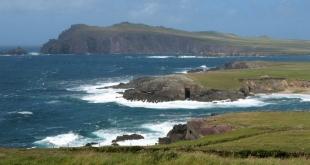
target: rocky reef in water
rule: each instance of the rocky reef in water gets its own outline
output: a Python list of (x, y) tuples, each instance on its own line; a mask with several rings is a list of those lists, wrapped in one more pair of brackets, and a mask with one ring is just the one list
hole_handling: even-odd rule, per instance
[(0, 55), (23, 55), (28, 54), (27, 50), (24, 49), (20, 47), (18, 47), (4, 51), (0, 52)]

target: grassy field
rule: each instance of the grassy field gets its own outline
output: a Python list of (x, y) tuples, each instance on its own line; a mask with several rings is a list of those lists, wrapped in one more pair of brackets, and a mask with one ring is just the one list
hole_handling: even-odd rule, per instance
[(272, 165), (276, 164), (287, 165), (305, 165), (309, 163), (308, 159), (304, 157), (283, 159), (273, 158), (239, 158), (223, 157), (212, 154), (208, 154), (201, 152), (183, 152), (165, 151), (137, 153), (109, 153), (94, 151), (92, 150), (80, 149), (76, 151), (54, 150), (30, 150), (32, 151), (18, 150), (0, 150), (0, 164), (7, 165), (13, 164), (30, 165), (58, 165), (62, 164), (67, 165), (98, 165), (96, 164), (109, 165), (117, 164), (126, 165), (150, 165), (154, 164), (169, 165), (201, 165), (206, 164), (213, 165), (224, 164), (246, 165), (244, 164), (257, 165)]
[(182, 141), (168, 145), (159, 145), (147, 147), (112, 147), (90, 148), (73, 148), (51, 149), (0, 149), (0, 164), (73, 164), (170, 164), (259, 164), (263, 165), (274, 164), (288, 165), (293, 164), (309, 164), (310, 160), (310, 112), (252, 112), (248, 113), (235, 113), (227, 114), (210, 118), (210, 122), (214, 124), (228, 124), (234, 127), (233, 131), (222, 134), (207, 136), (195, 141)]
[(208, 88), (217, 89), (234, 90), (238, 90), (241, 86), (240, 79), (249, 78), (259, 78), (263, 76), (268, 76), (278, 78), (286, 78), (290, 80), (310, 80), (310, 63), (291, 62), (287, 63), (281, 62), (260, 62), (265, 64), (266, 66), (261, 68), (247, 69), (239, 69), (223, 70), (211, 71), (204, 73), (196, 73), (188, 74), (189, 77), (204, 86)]

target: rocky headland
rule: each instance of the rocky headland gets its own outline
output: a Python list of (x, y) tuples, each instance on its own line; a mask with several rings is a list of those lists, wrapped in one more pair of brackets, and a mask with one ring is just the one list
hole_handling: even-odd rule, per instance
[(91, 26), (83, 24), (72, 25), (70, 28), (62, 32), (57, 39), (51, 39), (42, 46), (41, 52), (47, 54), (145, 54), (164, 54), (217, 55), (268, 55), (291, 54), (310, 54), (310, 42), (294, 40), (277, 40), (269, 38), (254, 38), (241, 37), (234, 34), (210, 31), (196, 32), (192, 32), (163, 27), (161, 26), (153, 26), (125, 22), (105, 27)]

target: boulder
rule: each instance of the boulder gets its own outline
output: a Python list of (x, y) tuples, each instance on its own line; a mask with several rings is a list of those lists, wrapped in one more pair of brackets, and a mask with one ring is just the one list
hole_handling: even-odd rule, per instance
[(159, 144), (168, 144), (183, 140), (195, 140), (205, 136), (216, 134), (219, 134), (227, 132), (232, 131), (233, 127), (232, 126), (223, 124), (224, 125), (218, 125), (210, 124), (210, 123), (208, 119), (193, 119), (189, 121), (188, 120), (187, 124), (183, 124), (175, 125), (172, 130), (168, 133), (166, 137), (160, 138), (159, 139)]
[(185, 139), (188, 140), (195, 140), (208, 135), (225, 133), (226, 132), (231, 131), (233, 128), (231, 126), (227, 125), (217, 125), (209, 124), (207, 119), (194, 119), (187, 122), (187, 131)]
[(195, 68), (197, 69), (192, 69), (186, 72), (189, 73), (194, 73), (205, 72), (206, 70), (202, 68)]
[(184, 140), (185, 140), (185, 138), (187, 131), (187, 125), (185, 124), (178, 124), (180, 125), (175, 125), (171, 131), (170, 130), (166, 137), (162, 138), (159, 138), (159, 144), (169, 144), (177, 141)]
[(93, 142), (89, 143), (88, 143), (84, 146), (87, 147), (92, 147), (93, 145), (97, 145), (99, 143)]

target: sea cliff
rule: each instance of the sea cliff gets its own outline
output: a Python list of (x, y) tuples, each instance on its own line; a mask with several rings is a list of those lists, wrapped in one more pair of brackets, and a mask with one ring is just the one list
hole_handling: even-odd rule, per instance
[(252, 55), (299, 54), (310, 54), (310, 41), (286, 40), (279, 40), (267, 38), (257, 38), (241, 37), (233, 34), (210, 31), (196, 32), (192, 32), (158, 26), (152, 26), (141, 24), (136, 24), (125, 22), (105, 27), (92, 26), (81, 24), (73, 25), (68, 29), (62, 32), (57, 39), (51, 39), (42, 46), (41, 52), (48, 54), (175, 54), (214, 55)]

